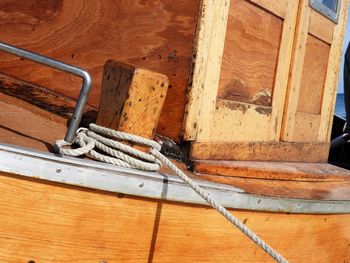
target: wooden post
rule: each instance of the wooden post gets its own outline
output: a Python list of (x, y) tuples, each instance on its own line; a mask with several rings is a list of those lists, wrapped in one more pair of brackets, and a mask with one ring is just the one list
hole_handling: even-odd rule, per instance
[(111, 60), (105, 63), (99, 112), (97, 118), (97, 124), (120, 131), (126, 132), (148, 138), (153, 138), (167, 91), (168, 85), (168, 78), (164, 75)]

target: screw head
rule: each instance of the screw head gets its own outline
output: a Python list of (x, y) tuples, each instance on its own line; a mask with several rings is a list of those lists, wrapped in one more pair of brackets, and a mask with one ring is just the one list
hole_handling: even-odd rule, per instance
[(62, 171), (62, 169), (61, 168), (57, 168), (56, 171), (56, 173), (61, 173)]

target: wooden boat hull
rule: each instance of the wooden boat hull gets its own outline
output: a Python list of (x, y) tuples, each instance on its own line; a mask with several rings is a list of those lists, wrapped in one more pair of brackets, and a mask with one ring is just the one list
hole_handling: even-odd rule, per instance
[[(0, 218), (0, 261), (5, 262), (28, 262), (32, 260), (36, 262), (186, 262), (270, 262), (269, 256), (235, 228), (213, 209), (203, 206), (155, 200), (80, 188), (34, 180), (23, 179), (17, 176), (1, 173), (0, 180), (1, 195), (0, 200), (1, 211)], [(276, 213), (236, 210), (232, 210), (233, 213), (276, 249), (292, 262), (346, 262), (350, 257), (350, 214), (320, 215)]]
[[(67, 158), (58, 161), (60, 157), (50, 156), (45, 161), (44, 154), (35, 156), (43, 164), (27, 163), (28, 152), (17, 150), (17, 154), (12, 156), (9, 147), (3, 146), (0, 152), (1, 159), (7, 161), (0, 163), (0, 208), (0, 261), (5, 262), (164, 262), (271, 262), (270, 257), (215, 211), (204, 205), (141, 197), (131, 195), (112, 192), (112, 182), (109, 191), (96, 190), (54, 182), (61, 176), (62, 182), (67, 179), (65, 172), (73, 172), (73, 167), (69, 171), (64, 162), (75, 164), (76, 174), (70, 174), (71, 178), (77, 177), (81, 179), (85, 178), (85, 186), (89, 184), (85, 169), (76, 165), (85, 162)], [(282, 209), (293, 212), (269, 212), (251, 210), (267, 201), (262, 198), (247, 200), (247, 209), (229, 209), (242, 221), (291, 262), (347, 262), (350, 258), (350, 215), (348, 203), (343, 204), (344, 213), (340, 213), (336, 208), (337, 202), (329, 203), (330, 210), (322, 213), (294, 213), (298, 209), (285, 202)], [(104, 166), (96, 164), (95, 169), (88, 167), (93, 162), (86, 162), (86, 167), (102, 184), (108, 175), (100, 174)], [(29, 165), (36, 167), (36, 176), (29, 176), (29, 171), (21, 171)], [(136, 181), (136, 188), (143, 189), (151, 196), (147, 187), (148, 182), (143, 178), (145, 186)], [(49, 165), (44, 169), (45, 164), (51, 157), (62, 170), (58, 170), (55, 166)], [(168, 190), (170, 199), (175, 196), (172, 183), (169, 178)], [(58, 178), (51, 176), (51, 182), (41, 179), (45, 174), (56, 173)], [(300, 200), (299, 206), (306, 206), (307, 200)], [(232, 193), (227, 189), (226, 194), (228, 202)], [(310, 206), (310, 210), (327, 209)], [(24, 165), (14, 168), (14, 162)], [(123, 181), (116, 178), (118, 185), (122, 185)], [(4, 158), (5, 151), (9, 158)]]

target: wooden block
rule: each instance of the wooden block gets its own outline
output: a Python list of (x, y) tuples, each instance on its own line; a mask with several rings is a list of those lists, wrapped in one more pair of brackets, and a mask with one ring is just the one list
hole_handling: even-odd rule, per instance
[(153, 138), (164, 102), (168, 87), (168, 78), (164, 75), (129, 65), (110, 60), (105, 65), (104, 69), (100, 107), (97, 119), (97, 124), (106, 127), (121, 131), (130, 133), (147, 138)]
[(231, 143), (193, 143), (191, 149), (191, 154), (190, 158), (193, 160), (238, 160), (261, 161), (280, 161), (303, 162), (327, 162), (329, 150), (329, 143), (314, 143), (292, 142), (253, 142)]

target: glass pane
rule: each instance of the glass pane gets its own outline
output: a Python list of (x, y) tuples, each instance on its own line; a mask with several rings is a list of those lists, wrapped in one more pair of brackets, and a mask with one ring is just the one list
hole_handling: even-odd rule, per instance
[(323, 5), (324, 5), (334, 12), (336, 13), (337, 12), (338, 0), (323, 0), (321, 1)]

